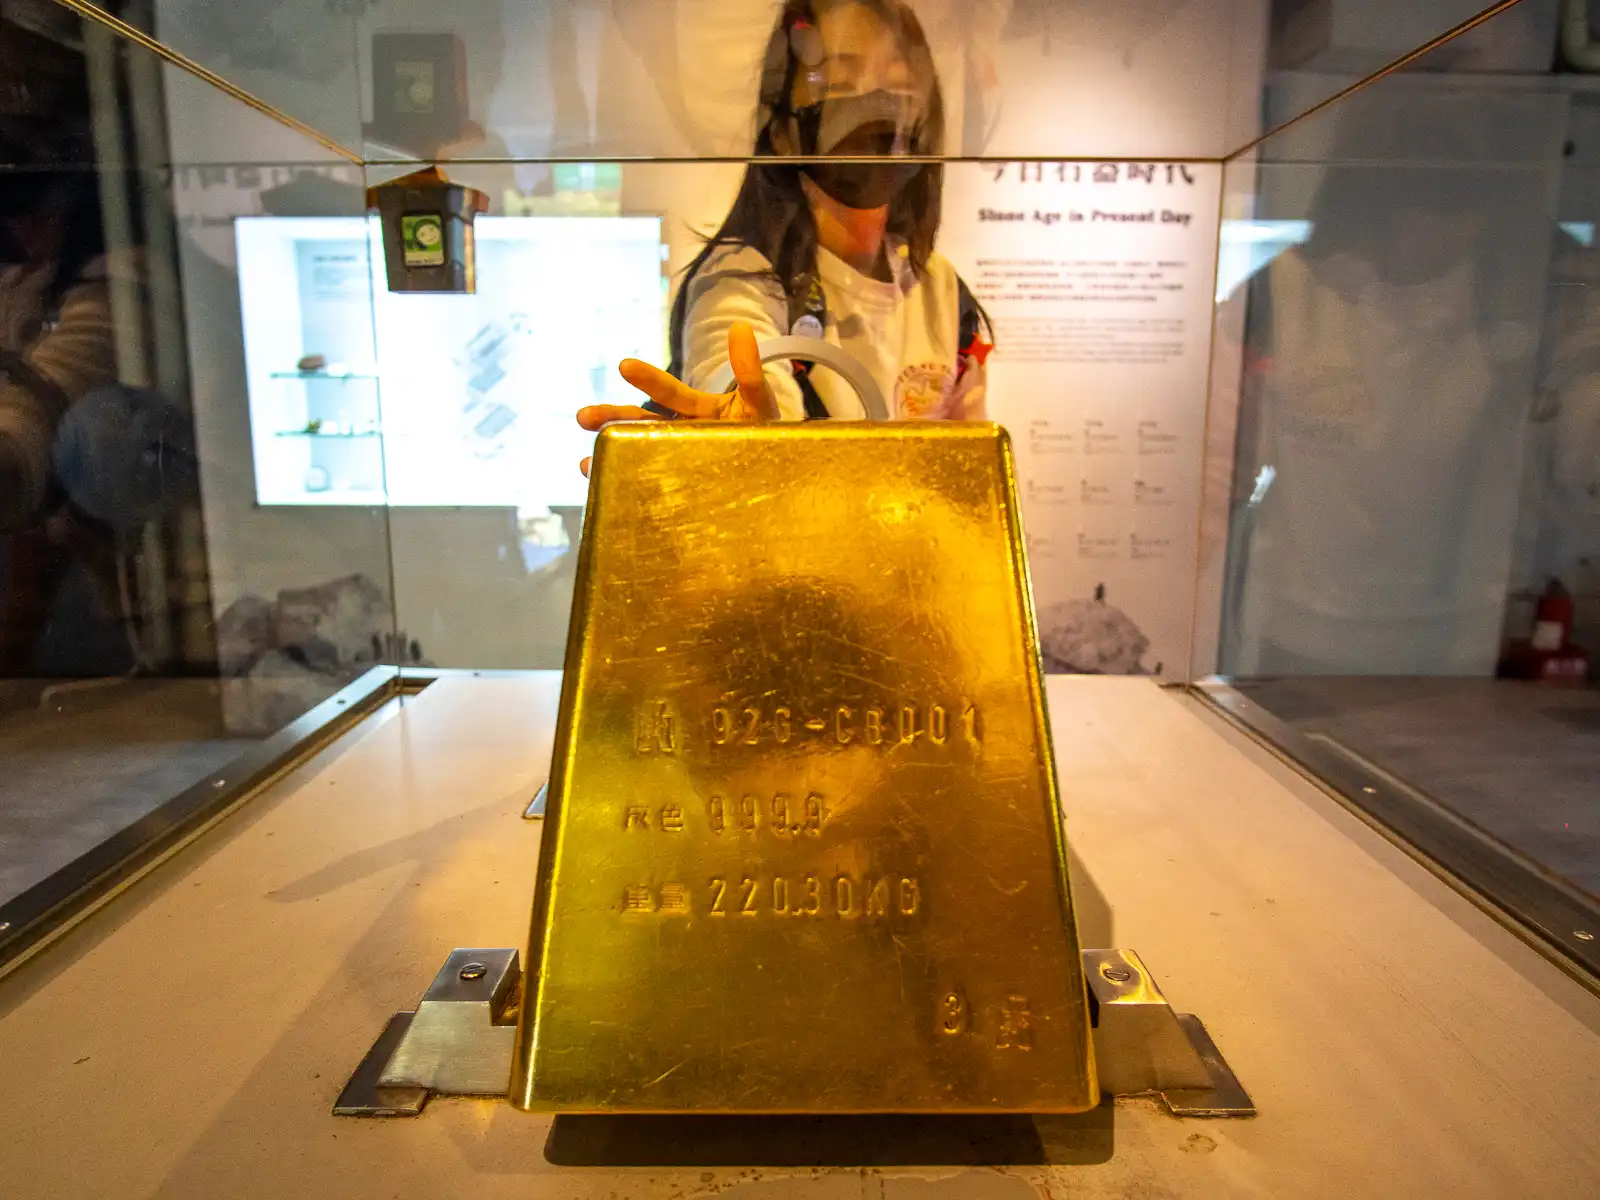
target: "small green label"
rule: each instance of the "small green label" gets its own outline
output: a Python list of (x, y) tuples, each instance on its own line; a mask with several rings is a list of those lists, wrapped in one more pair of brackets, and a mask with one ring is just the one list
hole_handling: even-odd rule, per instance
[(405, 267), (437, 267), (446, 264), (443, 219), (439, 214), (418, 215), (405, 215), (401, 217), (401, 230)]

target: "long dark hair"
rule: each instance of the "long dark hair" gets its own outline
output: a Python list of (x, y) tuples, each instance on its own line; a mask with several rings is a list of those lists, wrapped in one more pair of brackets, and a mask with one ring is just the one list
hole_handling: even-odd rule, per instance
[[(772, 267), (765, 273), (789, 297), (808, 295), (816, 276), (817, 228), (801, 184), (801, 167), (790, 163), (749, 164), (728, 216), (685, 270), (672, 310), (669, 329), (671, 356), (669, 371), (680, 378), (684, 369), (683, 337), (691, 281), (713, 253), (723, 246), (750, 247), (760, 252)], [(904, 56), (927, 86), (926, 107), (913, 139), (912, 155), (937, 155), (943, 148), (944, 116), (942, 97), (929, 45), (915, 13), (901, 0), (786, 0), (767, 46), (760, 91), (754, 158), (778, 156), (771, 132), (777, 121), (790, 115), (798, 63), (790, 38), (797, 24), (816, 25), (821, 11), (854, 4), (876, 14), (895, 32)], [(932, 254), (940, 222), (943, 171), (939, 164), (925, 164), (914, 176), (889, 207), (887, 233), (905, 246), (912, 272), (921, 279)]]

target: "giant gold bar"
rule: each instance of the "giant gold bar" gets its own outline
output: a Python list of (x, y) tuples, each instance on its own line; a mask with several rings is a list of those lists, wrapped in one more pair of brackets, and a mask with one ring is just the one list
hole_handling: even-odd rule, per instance
[(525, 1110), (587, 1112), (1076, 1112), (1098, 1103), (1087, 1006), (1009, 445), (1005, 431), (988, 424), (816, 423), (791, 427), (689, 423), (610, 426), (598, 438), (566, 662), (511, 1085), (512, 1101)]

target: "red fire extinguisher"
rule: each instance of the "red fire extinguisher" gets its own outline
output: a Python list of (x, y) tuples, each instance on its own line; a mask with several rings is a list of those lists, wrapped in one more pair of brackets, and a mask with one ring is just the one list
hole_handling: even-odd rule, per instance
[(1569, 647), (1574, 621), (1574, 605), (1572, 597), (1559, 580), (1551, 579), (1537, 605), (1534, 624), (1530, 641), (1532, 650), (1542, 653), (1559, 653)]
[(1587, 679), (1590, 667), (1590, 653), (1572, 641), (1575, 618), (1575, 606), (1572, 596), (1559, 580), (1551, 579), (1537, 603), (1533, 628), (1528, 639), (1510, 644), (1500, 672), (1505, 676), (1558, 683), (1581, 684)]

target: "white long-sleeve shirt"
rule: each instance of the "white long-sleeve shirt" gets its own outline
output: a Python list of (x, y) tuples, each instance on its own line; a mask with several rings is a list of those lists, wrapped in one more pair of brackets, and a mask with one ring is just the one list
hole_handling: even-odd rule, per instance
[[(890, 254), (896, 278), (887, 282), (866, 276), (820, 246), (817, 265), (827, 311), (824, 338), (861, 362), (881, 389), (893, 419), (985, 419), (985, 370), (974, 360), (962, 367), (959, 343), (959, 289), (956, 271), (940, 255), (932, 255), (923, 278), (917, 280), (902, 249)], [(728, 330), (736, 320), (751, 324), (759, 342), (790, 334), (787, 300), (762, 253), (747, 247), (727, 247), (714, 252), (687, 284), (689, 294), (682, 346), (685, 382), (700, 389), (727, 360)], [(866, 414), (852, 387), (820, 364), (810, 378), (832, 415), (863, 420)], [(788, 363), (772, 363), (765, 368), (784, 420), (804, 420), (803, 396)]]
[(1499, 369), (1527, 345), (1526, 335), (1482, 324), (1474, 301), (1482, 264), (1469, 257), (1438, 278), (1414, 284), (1387, 283), (1365, 259), (1341, 253), (1317, 263), (1292, 250), (1271, 265), (1272, 335), (1254, 460), (1276, 472), (1260, 508), (1250, 554), (1246, 595), (1266, 642), (1293, 657), (1290, 668), (1267, 656), (1252, 670), (1305, 670), (1307, 660), (1333, 673), (1470, 674), (1492, 668), (1505, 591), (1526, 397), (1507, 391)]

